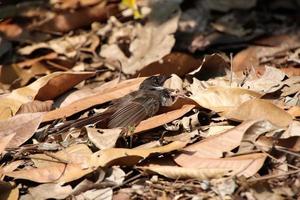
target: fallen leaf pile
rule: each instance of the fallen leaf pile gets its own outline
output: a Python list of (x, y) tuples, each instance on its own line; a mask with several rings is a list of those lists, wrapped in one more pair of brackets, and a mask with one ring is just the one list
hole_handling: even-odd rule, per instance
[[(300, 195), (300, 120), (300, 49), (298, 1), (278, 2), (265, 2), (258, 0), (244, 2), (229, 0), (222, 1), (154, 0), (66, 0), (50, 0), (2, 2), (0, 9), (0, 170), (0, 199), (95, 199), (99, 200), (118, 199), (268, 199), (297, 199)], [(103, 112), (116, 100), (139, 89), (140, 84), (148, 77), (159, 74), (171, 75), (163, 86), (175, 93), (172, 106), (162, 107), (156, 115), (142, 121), (135, 127), (111, 128), (101, 127), (93, 121), (83, 126), (72, 126), (84, 118)]]

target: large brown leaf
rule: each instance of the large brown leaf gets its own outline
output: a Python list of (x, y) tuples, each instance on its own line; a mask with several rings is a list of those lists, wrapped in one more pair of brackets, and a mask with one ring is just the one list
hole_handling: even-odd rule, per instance
[(92, 72), (56, 72), (51, 74), (50, 74), (39, 79), (29, 85), (25, 87), (20, 88), (13, 91), (9, 94), (5, 96), (0, 97), (0, 120), (6, 119), (16, 114), (19, 109), (21, 105), (26, 103), (31, 102), (35, 99), (44, 101), (47, 100), (51, 100), (60, 95), (80, 82), (96, 74)]
[(42, 120), (43, 114), (44, 113), (29, 113), (27, 114), (20, 114), (13, 117), (7, 120), (1, 121), (0, 122), (0, 138), (5, 137), (11, 134), (15, 134), (13, 138), (6, 147), (13, 148), (14, 148), (18, 147), (32, 137), (35, 132), (39, 126)]
[(224, 115), (229, 119), (236, 120), (236, 121), (255, 120), (267, 120), (274, 124), (278, 126), (285, 127), (289, 125), (292, 122), (293, 118), (291, 115), (282, 109), (278, 107), (269, 101), (261, 99), (254, 99), (247, 101), (242, 104), (235, 109), (230, 111)]

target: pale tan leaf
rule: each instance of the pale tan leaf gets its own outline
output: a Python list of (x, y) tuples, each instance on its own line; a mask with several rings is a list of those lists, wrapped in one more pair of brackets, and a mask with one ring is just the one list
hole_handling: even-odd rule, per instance
[(300, 117), (300, 106), (294, 106), (290, 108), (287, 112), (294, 117)]
[(73, 190), (71, 186), (70, 185), (62, 186), (60, 184), (56, 184), (51, 183), (47, 184), (42, 184), (35, 187), (32, 187), (28, 189), (30, 196), (31, 194), (34, 198), (35, 199), (64, 199), (68, 197), (72, 192)]
[(23, 104), (20, 108), (16, 114), (27, 113), (45, 112), (47, 112), (51, 110), (53, 104), (53, 100), (43, 101), (34, 100), (34, 101)]
[(195, 82), (196, 85), (191, 84), (191, 88), (192, 96), (189, 97), (196, 102), (202, 107), (218, 112), (222, 112), (231, 110), (235, 108), (237, 106), (250, 99), (259, 97), (262, 95), (258, 93), (250, 90), (240, 88), (230, 87), (220, 87), (222, 86), (216, 87), (218, 86), (210, 87), (205, 89), (201, 89), (200, 86), (197, 86), (197, 82)]
[(34, 99), (39, 100), (49, 100), (53, 99), (66, 91), (71, 88), (75, 85), (84, 80), (94, 75), (94, 73), (88, 72), (77, 73), (71, 72), (56, 72), (51, 74), (50, 74), (39, 79), (29, 85), (25, 87), (19, 88), (13, 91), (9, 94), (5, 96), (0, 97), (0, 119), (6, 119), (16, 114), (22, 104), (24, 104), (33, 101)]
[(234, 126), (228, 125), (216, 125), (218, 126), (213, 126), (209, 127), (208, 134), (207, 132), (207, 137), (215, 135), (217, 135), (233, 128), (234, 128)]
[(208, 169), (203, 168), (199, 169), (200, 168), (188, 168), (175, 166), (171, 166), (155, 165), (151, 164), (151, 165), (143, 167), (138, 167), (144, 170), (152, 172), (157, 173), (166, 177), (174, 179), (186, 179), (188, 178), (202, 180), (216, 178), (220, 178), (225, 175), (228, 174), (229, 170), (228, 169), (216, 168), (206, 168)]
[(89, 140), (99, 149), (106, 149), (111, 148), (115, 146), (116, 142), (122, 131), (122, 129), (121, 128), (109, 129), (99, 129), (86, 127), (85, 129), (87, 133)]
[(71, 164), (53, 163), (53, 164), (40, 168), (34, 168), (16, 171), (4, 173), (6, 176), (13, 177), (17, 179), (23, 179), (30, 180), (35, 182), (44, 183), (48, 183), (52, 182), (63, 183), (69, 182), (77, 179), (93, 171), (91, 168), (82, 169), (81, 165), (75, 164)]
[(26, 162), (23, 160), (16, 160), (18, 161), (14, 161), (8, 164), (1, 168), (1, 173), (4, 173), (11, 172), (18, 168), (19, 166), (24, 164)]
[(257, 138), (263, 134), (267, 134), (268, 133), (279, 129), (278, 127), (272, 124), (268, 121), (267, 121), (261, 120), (263, 121), (258, 121), (251, 126), (244, 134), (240, 145), (238, 151), (239, 154), (249, 152), (255, 148), (255, 146), (254, 144)]
[(51, 40), (48, 42), (44, 42), (38, 43), (24, 47), (19, 49), (18, 52), (23, 55), (28, 55), (32, 53), (34, 51), (38, 49), (44, 48), (51, 49), (58, 54), (62, 54), (66, 56), (71, 58), (75, 56), (77, 53), (77, 48), (83, 45), (88, 39), (88, 35), (86, 34), (80, 34), (82, 35), (72, 36), (68, 36), (61, 38)]
[(225, 115), (228, 119), (237, 120), (235, 121), (256, 120), (267, 120), (271, 122), (273, 124), (281, 127), (285, 127), (287, 126), (292, 122), (293, 118), (291, 115), (282, 109), (278, 107), (272, 103), (266, 100), (258, 99), (254, 99), (247, 101), (242, 104), (235, 109), (225, 114)]
[(90, 159), (92, 153), (90, 149), (84, 144), (73, 145), (56, 153), (46, 155), (44, 154), (37, 154), (30, 156), (35, 164), (37, 168), (34, 168), (16, 171), (10, 172), (4, 172), (5, 175), (19, 179), (23, 179), (30, 180), (41, 183), (47, 183), (52, 182), (63, 183), (72, 181), (77, 179), (93, 171), (94, 169), (89, 167)]
[(128, 166), (136, 164), (138, 161), (149, 156), (150, 154), (157, 153), (165, 153), (173, 151), (182, 149), (187, 143), (187, 142), (176, 141), (164, 146), (146, 149), (135, 149), (115, 148), (107, 149), (96, 152), (92, 155), (91, 162), (91, 166), (97, 167), (101, 167), (110, 166), (114, 164), (117, 165), (124, 165)]
[(84, 167), (88, 167), (89, 160), (91, 155), (92, 155), (92, 151), (84, 144), (75, 144), (77, 145), (73, 145), (55, 153), (48, 153), (47, 155), (43, 154), (38, 154), (30, 155), (30, 156), (35, 164), (35, 166), (39, 168), (46, 167), (50, 165), (54, 162), (63, 162), (67, 163), (80, 164), (84, 169)]
[(292, 123), (290, 123), (288, 127), (285, 131), (280, 137), (281, 138), (288, 138), (294, 136), (300, 136), (300, 122), (294, 120)]
[(250, 154), (233, 157), (227, 158), (202, 158), (197, 156), (193, 156), (189, 161), (187, 160), (183, 160), (185, 161), (175, 159), (175, 162), (181, 166), (184, 167), (200, 169), (204, 168), (207, 169), (224, 169), (231, 170), (232, 174), (240, 176), (243, 175), (247, 177), (253, 176), (262, 166), (267, 156), (265, 154), (261, 153), (252, 153), (254, 154)]
[(245, 132), (257, 122), (257, 121), (252, 120), (254, 121), (248, 121), (241, 124), (235, 127), (217, 135), (212, 136), (195, 143), (184, 148), (184, 152), (190, 152), (186, 154), (183, 153), (176, 157), (175, 160), (176, 162), (183, 163), (188, 162), (192, 162), (194, 156), (205, 158), (217, 158), (222, 156), (223, 152), (226, 152), (231, 150), (239, 146), (243, 136)]
[(113, 192), (112, 188), (106, 188), (102, 189), (95, 189), (89, 190), (81, 194), (76, 196), (76, 199), (94, 199), (105, 200), (109, 200), (113, 199)]
[(271, 93), (276, 91), (280, 89), (284, 84), (283, 80), (285, 77), (287, 75), (280, 70), (274, 67), (271, 67), (267, 66), (266, 65), (264, 74), (259, 78), (256, 78), (256, 77), (251, 80), (247, 80), (243, 85), (243, 88), (245, 88), (249, 89), (253, 91), (264, 93)]
[(42, 120), (43, 114), (44, 113), (29, 113), (25, 114), (20, 114), (15, 116), (10, 119), (2, 121), (0, 121), (0, 137), (3, 137), (9, 134), (15, 133), (15, 135), (11, 141), (7, 146), (8, 147), (12, 148), (17, 147), (24, 143), (25, 142), (30, 138), (31, 138), (39, 126)]

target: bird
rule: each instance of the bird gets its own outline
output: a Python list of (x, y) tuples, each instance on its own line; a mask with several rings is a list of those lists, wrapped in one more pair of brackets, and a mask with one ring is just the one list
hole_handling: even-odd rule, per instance
[(54, 128), (60, 132), (65, 131), (71, 128), (80, 128), (87, 125), (91, 124), (95, 124), (106, 121), (107, 128), (122, 128), (135, 127), (142, 121), (153, 116), (158, 112), (161, 107), (168, 106), (172, 105), (173, 101), (172, 90), (164, 87), (163, 86), (164, 82), (171, 76), (161, 75), (151, 76), (145, 79), (140, 85), (138, 90), (130, 93), (120, 98), (113, 101), (105, 112), (96, 114), (92, 116), (82, 118), (62, 125), (56, 128)]

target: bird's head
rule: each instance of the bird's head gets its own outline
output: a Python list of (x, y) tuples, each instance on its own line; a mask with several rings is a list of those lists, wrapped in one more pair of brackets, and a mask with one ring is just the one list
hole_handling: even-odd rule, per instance
[(165, 89), (163, 87), (164, 82), (169, 78), (170, 78), (170, 76), (164, 75), (159, 75), (157, 76), (152, 76), (144, 80), (141, 84), (139, 88), (141, 89), (156, 90), (161, 90)]

